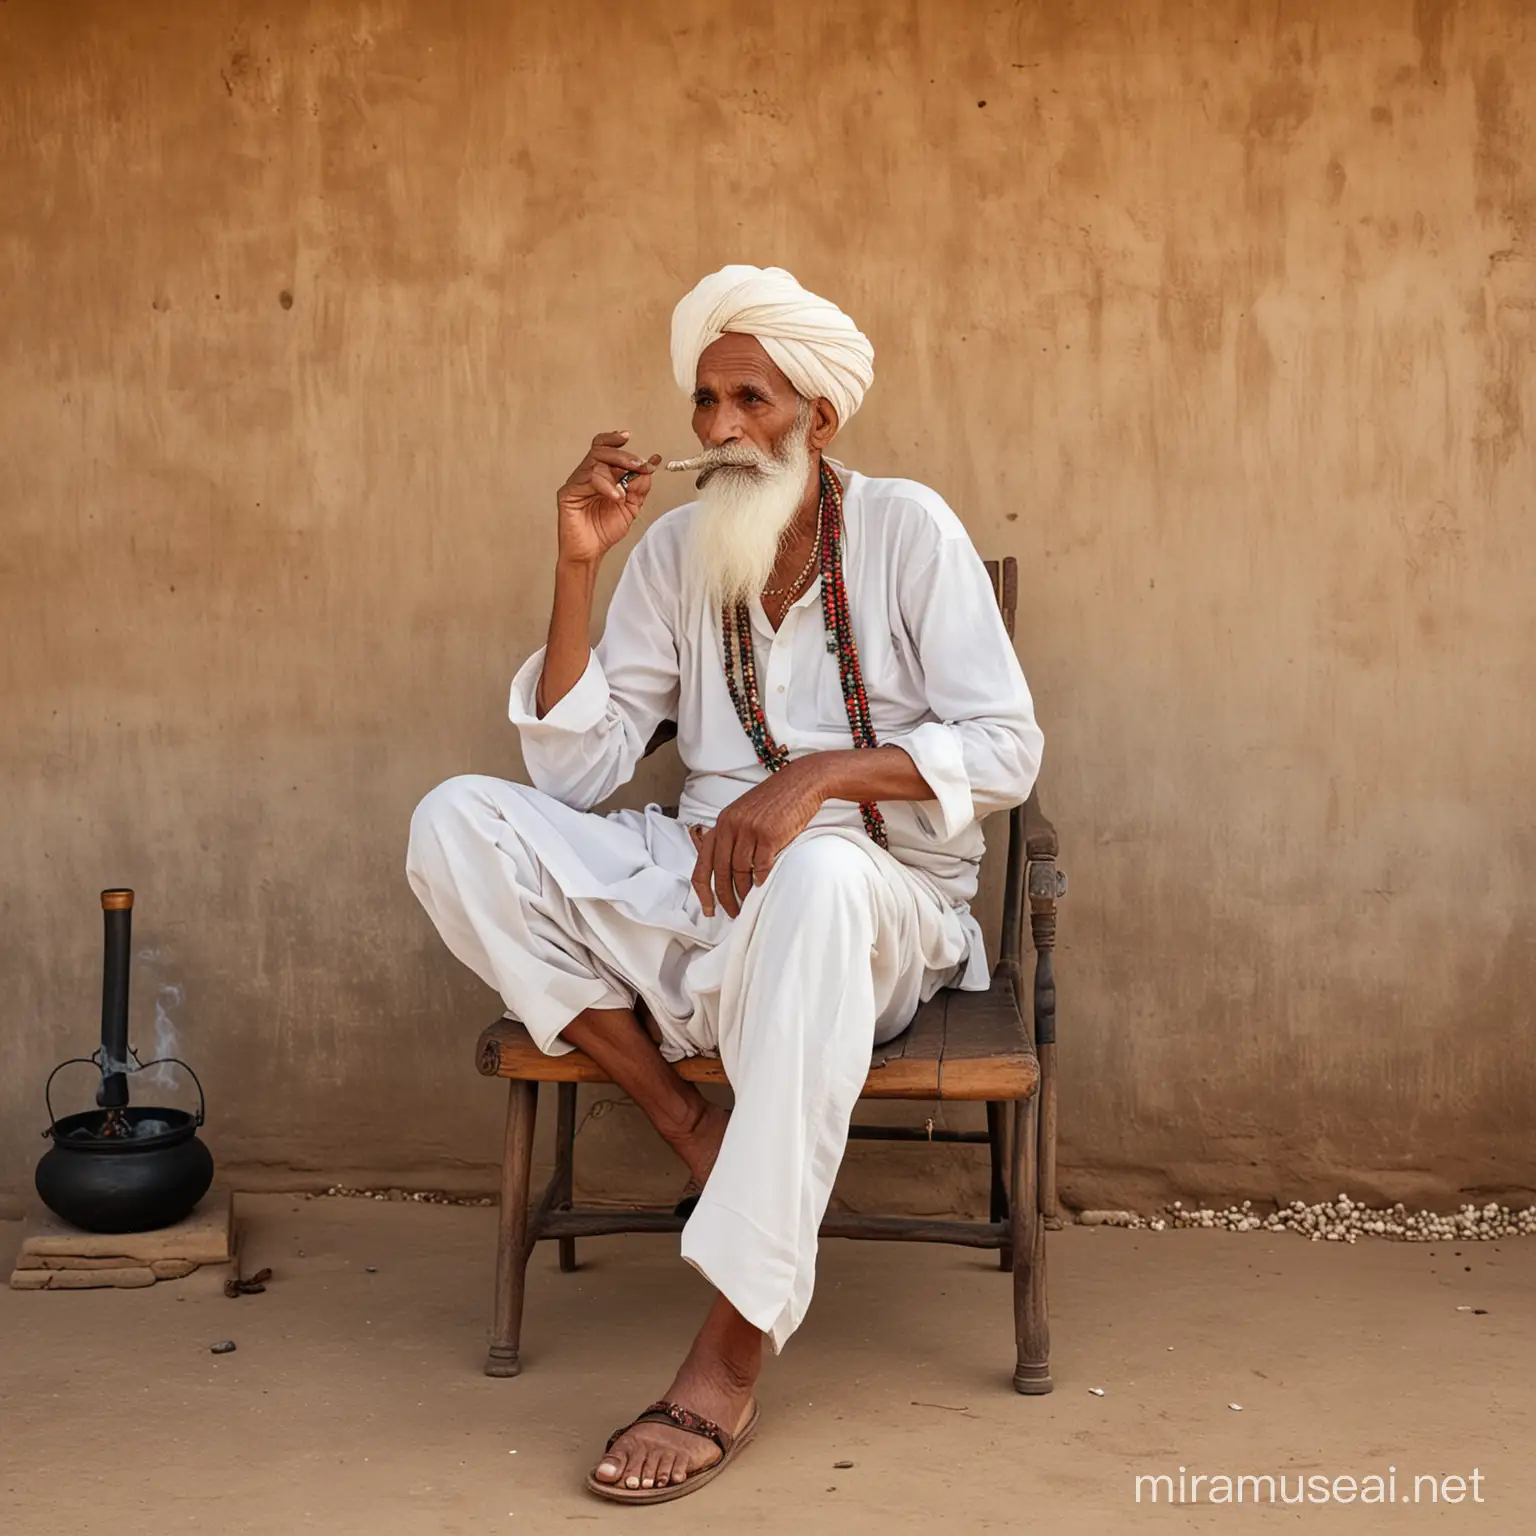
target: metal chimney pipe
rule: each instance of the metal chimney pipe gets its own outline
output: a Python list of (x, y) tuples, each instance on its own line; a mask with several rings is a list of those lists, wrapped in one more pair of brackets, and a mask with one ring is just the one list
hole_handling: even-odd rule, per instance
[(129, 889), (110, 889), (101, 893), (104, 922), (104, 958), (101, 1033), (103, 1076), (97, 1095), (98, 1106), (105, 1108), (123, 1108), (129, 1101), (127, 1077), (122, 1071), (108, 1071), (110, 1063), (127, 1064), (129, 1044), (129, 982), (133, 891)]

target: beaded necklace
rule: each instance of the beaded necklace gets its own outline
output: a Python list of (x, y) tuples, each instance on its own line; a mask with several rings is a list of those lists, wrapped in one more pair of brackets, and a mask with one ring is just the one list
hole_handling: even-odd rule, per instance
[(765, 586), (762, 593), (763, 597), (788, 595), (790, 602), (797, 596), (806, 584), (813, 570), (819, 565), (822, 542), (822, 519), (818, 511), (817, 530), (811, 551), (799, 572), (790, 583), (779, 586)]
[[(874, 748), (877, 744), (851, 622), (841, 556), (843, 491), (835, 475), (823, 463), (818, 514), (823, 617), (827, 635), (827, 651), (837, 654), (840, 682), (855, 748)], [(725, 676), (732, 703), (761, 765), (775, 773), (790, 762), (789, 752), (772, 738), (763, 708), (756, 670), (749, 609), (745, 601), (722, 606), (722, 642)], [(867, 835), (882, 848), (889, 846), (884, 820), (876, 803), (859, 804)]]

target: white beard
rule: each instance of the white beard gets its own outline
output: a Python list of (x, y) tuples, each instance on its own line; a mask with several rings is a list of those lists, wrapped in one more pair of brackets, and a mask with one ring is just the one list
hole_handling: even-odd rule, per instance
[(785, 536), (805, 496), (810, 475), (809, 422), (798, 420), (779, 443), (773, 456), (759, 455), (754, 465), (727, 465), (708, 471), (690, 531), (689, 558), (693, 569), (714, 602), (730, 605), (756, 597), (768, 583)]

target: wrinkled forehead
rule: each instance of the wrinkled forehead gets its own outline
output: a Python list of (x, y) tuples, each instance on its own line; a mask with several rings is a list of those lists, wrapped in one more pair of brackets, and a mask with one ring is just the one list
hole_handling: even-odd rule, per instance
[(772, 360), (760, 341), (754, 336), (727, 332), (703, 350), (697, 363), (695, 388), (719, 394), (727, 394), (744, 387), (753, 387), (775, 398), (791, 398), (796, 393), (790, 381)]

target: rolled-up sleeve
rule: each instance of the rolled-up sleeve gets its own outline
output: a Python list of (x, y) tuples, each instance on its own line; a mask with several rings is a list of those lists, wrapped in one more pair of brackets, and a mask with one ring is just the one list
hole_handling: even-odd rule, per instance
[(509, 717), (519, 731), (526, 767), (534, 786), (578, 810), (591, 809), (630, 779), (659, 723), (675, 716), (678, 697), (678, 658), (670, 604), (658, 586), (649, 552), (643, 540), (624, 567), (608, 610), (603, 636), (573, 688), (540, 718), (536, 695), (546, 656), (542, 647), (518, 670), (511, 687)]
[(936, 529), (927, 555), (904, 563), (900, 588), (901, 616), (918, 654), (929, 708), (935, 718), (887, 741), (906, 750), (933, 791), (934, 800), (918, 805), (941, 839), (954, 838), (973, 821), (1025, 801), (1039, 772), (1044, 744), (1029, 690), (997, 606), (989, 575), (959, 526), (952, 534)]

